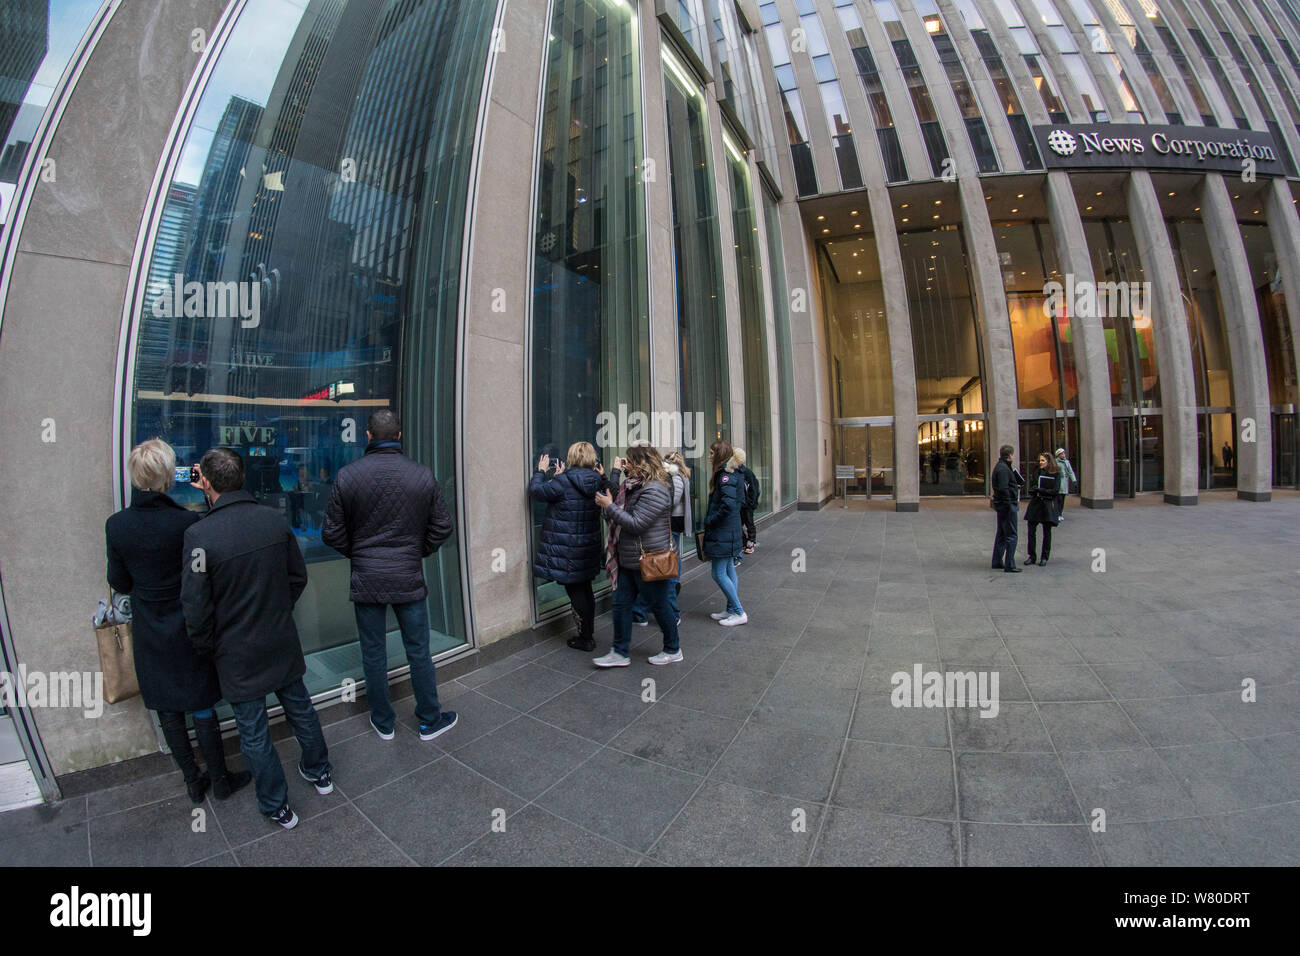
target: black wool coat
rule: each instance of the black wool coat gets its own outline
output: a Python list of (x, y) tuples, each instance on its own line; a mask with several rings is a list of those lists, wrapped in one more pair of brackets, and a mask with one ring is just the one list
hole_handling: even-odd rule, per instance
[(710, 494), (704, 526), (704, 556), (711, 559), (720, 558), (733, 558), (742, 554), (744, 542), (740, 509), (745, 505), (746, 497), (743, 478), (737, 473), (729, 470), (724, 466), (714, 474), (714, 488)]
[[(1040, 471), (1029, 484), (1029, 503), (1025, 511), (1026, 522), (1054, 525), (1058, 522), (1058, 514), (1056, 504), (1056, 496), (1061, 493), (1063, 475), (1059, 472), (1055, 475)], [(1046, 490), (1039, 491), (1040, 479), (1048, 479)]]
[(606, 483), (593, 469), (575, 468), (550, 478), (536, 470), (530, 479), (529, 494), (533, 499), (548, 503), (539, 538), (533, 569), (535, 577), (563, 584), (578, 583), (594, 579), (603, 568), (604, 546), (600, 510), (593, 497)]
[(109, 517), (105, 525), (108, 583), (114, 590), (131, 596), (132, 628), (136, 674), (146, 708), (164, 712), (193, 712), (211, 708), (222, 697), (218, 677), (211, 657), (198, 655), (188, 639), (180, 600), (185, 531), (202, 517), (201, 513), (187, 510), (164, 493), (134, 490), (130, 506)]
[[(305, 674), (305, 660), (291, 610), (309, 582), (305, 562), (287, 520), (277, 511), (257, 504), (247, 491), (223, 493), (204, 518), (187, 528), (184, 538), (185, 560), (182, 572), (181, 600), (189, 639), (199, 651), (213, 657), (224, 697), (233, 704), (258, 700), (294, 682)], [(193, 557), (195, 548), (202, 549), (201, 564)]]
[(403, 604), (425, 599), (428, 593), (423, 571), (423, 558), (432, 554), (452, 535), (453, 527), (438, 483), (429, 468), (403, 456), (399, 440), (372, 440), (362, 458), (342, 468), (336, 476), (322, 529), (322, 542), (351, 559), (350, 599), (356, 603)]

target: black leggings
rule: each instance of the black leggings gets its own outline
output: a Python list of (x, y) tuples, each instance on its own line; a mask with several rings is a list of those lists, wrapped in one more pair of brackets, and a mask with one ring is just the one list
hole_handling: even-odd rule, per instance
[(567, 584), (563, 585), (572, 605), (573, 610), (579, 619), (579, 637), (585, 639), (592, 639), (594, 635), (595, 601), (592, 580)]
[[(185, 712), (158, 711), (159, 723), (175, 761), (187, 783), (195, 781), (201, 774), (189, 739)], [(195, 733), (206, 764), (209, 778), (214, 781), (224, 778), (227, 772), (219, 722), (215, 716), (196, 716), (194, 717)]]
[[(1028, 522), (1029, 534), (1027, 547), (1028, 551), (1028, 557), (1032, 560), (1036, 560), (1036, 550), (1037, 532), (1040, 522)], [(1042, 559), (1047, 560), (1050, 555), (1052, 535), (1052, 525), (1048, 523), (1040, 523), (1043, 531)]]

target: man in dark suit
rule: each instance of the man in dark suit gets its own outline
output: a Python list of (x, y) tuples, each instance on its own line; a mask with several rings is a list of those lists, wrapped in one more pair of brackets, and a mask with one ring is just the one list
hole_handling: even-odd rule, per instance
[(992, 503), (997, 515), (997, 522), (992, 562), (992, 568), (1011, 573), (1018, 573), (1022, 570), (1015, 565), (1015, 553), (1018, 537), (1018, 504), (1021, 486), (1025, 483), (1020, 474), (1010, 463), (1015, 449), (1010, 445), (1002, 445), (999, 452), (1000, 457), (992, 472)]
[(429, 469), (402, 454), (400, 419), (391, 409), (378, 409), (370, 415), (367, 431), (368, 444), (363, 457), (338, 471), (322, 528), (322, 542), (351, 559), (350, 596), (354, 606), (373, 730), (385, 741), (394, 738), (396, 715), (388, 692), (386, 608), (391, 605), (401, 630), (415, 699), (415, 714), (421, 740), (431, 740), (451, 729), (458, 720), (455, 712), (442, 710), (438, 699), (435, 667), (431, 658), (423, 559), (434, 553), (453, 533), (439, 485)]
[(322, 795), (332, 792), (331, 768), (319, 720), (303, 681), (305, 660), (291, 610), (308, 583), (305, 561), (287, 521), (280, 513), (257, 504), (252, 495), (243, 490), (244, 472), (240, 454), (228, 448), (213, 448), (202, 457), (198, 484), (211, 504), (208, 514), (185, 531), (182, 605), (189, 639), (200, 652), (213, 656), (224, 697), (234, 710), (244, 756), (253, 775), (260, 812), (287, 830), (298, 822), (287, 802), (287, 783), (268, 731), (266, 696), (274, 692), (303, 751), (298, 770)]

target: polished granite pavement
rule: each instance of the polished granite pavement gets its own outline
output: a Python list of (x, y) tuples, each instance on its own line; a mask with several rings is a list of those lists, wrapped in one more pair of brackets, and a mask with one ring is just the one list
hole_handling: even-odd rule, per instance
[[(376, 738), (363, 714), (325, 725), (337, 790), (322, 798), (293, 771), (297, 744), (281, 742), (298, 829), (282, 832), (260, 818), (250, 788), (224, 803), (208, 800), (200, 833), (177, 772), (0, 816), (0, 865), (545, 864), (1300, 865), (1300, 496), (1285, 493), (1263, 505), (1210, 494), (1188, 509), (1142, 499), (1102, 512), (1068, 506), (1049, 565), (1012, 576), (988, 570), (994, 519), (981, 501), (927, 501), (918, 515), (855, 507), (796, 513), (760, 531), (760, 550), (740, 567), (741, 593), (751, 624), (724, 630), (707, 616), (722, 606), (711, 579), (695, 579), (683, 589), (682, 664), (652, 668), (644, 658), (657, 649), (657, 627), (635, 629), (634, 666), (601, 672), (554, 638), (441, 685), (443, 703), (461, 714), (459, 726), (435, 742), (422, 744), (408, 722), (390, 743)], [(894, 707), (891, 677), (923, 671), (998, 673), (998, 715), (981, 718), (978, 707)], [(608, 616), (597, 623), (601, 652), (610, 641)], [(1242, 701), (1245, 680), (1254, 681), (1256, 700)], [(1105, 572), (1092, 569), (1104, 548)]]

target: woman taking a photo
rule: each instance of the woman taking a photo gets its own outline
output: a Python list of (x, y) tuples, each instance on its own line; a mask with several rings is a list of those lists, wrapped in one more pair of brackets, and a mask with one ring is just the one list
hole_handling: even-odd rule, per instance
[(663, 632), (663, 650), (648, 659), (651, 664), (661, 665), (681, 661), (676, 617), (668, 607), (668, 591), (672, 585), (671, 578), (649, 581), (642, 579), (641, 556), (672, 549), (670, 518), (672, 507), (671, 483), (659, 453), (647, 444), (630, 447), (626, 460), (616, 458), (613, 479), (623, 475), (615, 496), (603, 489), (595, 495), (596, 504), (602, 508), (610, 529), (606, 566), (615, 589), (613, 597), (613, 643), (609, 653), (592, 661), (598, 668), (628, 666), (633, 605), (639, 594), (645, 594), (647, 605)]
[[(180, 600), (184, 532), (203, 516), (184, 508), (165, 493), (174, 482), (175, 452), (159, 438), (137, 445), (129, 454), (128, 467), (133, 490), (130, 506), (106, 519), (107, 581), (114, 591), (131, 595), (135, 668), (144, 706), (156, 712), (165, 738), (194, 803), (201, 803), (210, 785), (213, 796), (223, 800), (252, 780), (248, 772), (229, 773), (227, 768), (219, 723), (212, 709), (222, 695), (212, 658), (199, 656), (189, 641)], [(200, 772), (190, 743), (185, 714), (193, 714), (195, 732), (207, 769)]]
[[(1030, 486), (1030, 503), (1026, 509), (1025, 518), (1029, 527), (1027, 564), (1045, 566), (1050, 556), (1052, 529), (1059, 521), (1059, 513), (1056, 509), (1062, 476), (1055, 457), (1050, 452), (1043, 452), (1038, 457), (1038, 471)], [(1041, 524), (1043, 530), (1042, 561), (1036, 559), (1037, 530)]]
[(580, 441), (571, 445), (567, 454), (567, 463), (558, 461), (554, 475), (547, 478), (551, 458), (543, 453), (530, 482), (529, 493), (533, 499), (547, 503), (533, 568), (536, 577), (562, 584), (568, 596), (578, 625), (578, 633), (567, 641), (569, 647), (584, 651), (594, 650), (595, 601), (592, 581), (600, 573), (602, 552), (600, 512), (593, 498), (605, 483), (599, 471), (596, 453), (591, 443)]
[(722, 625), (730, 627), (747, 623), (748, 619), (739, 598), (736, 560), (741, 555), (744, 545), (741, 517), (741, 510), (745, 500), (744, 482), (734, 470), (733, 449), (729, 442), (720, 439), (711, 446), (712, 475), (707, 513), (704, 524), (704, 557), (710, 558), (713, 578), (725, 597), (727, 604), (725, 612), (713, 612), (710, 616)]

